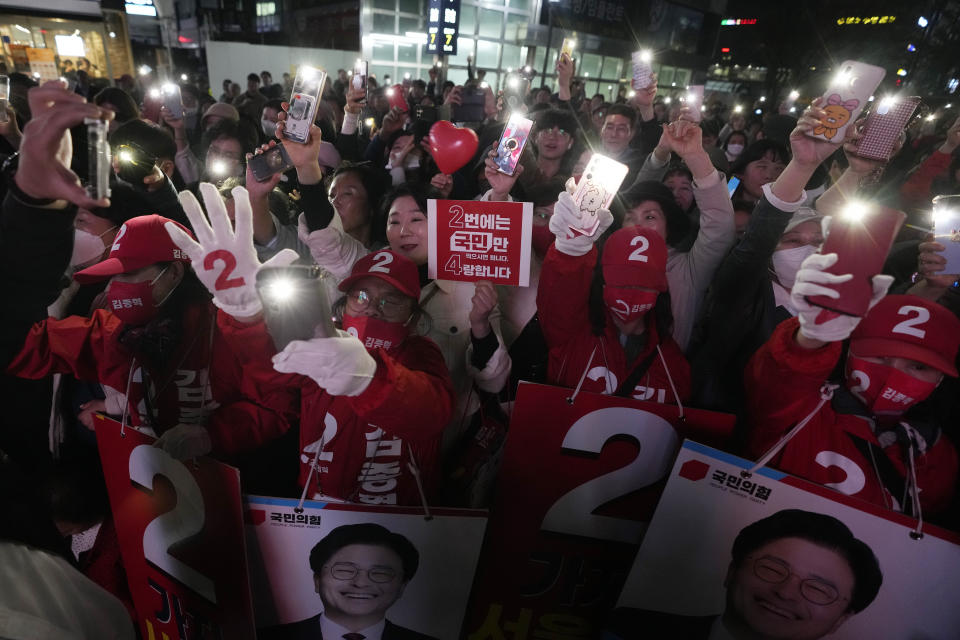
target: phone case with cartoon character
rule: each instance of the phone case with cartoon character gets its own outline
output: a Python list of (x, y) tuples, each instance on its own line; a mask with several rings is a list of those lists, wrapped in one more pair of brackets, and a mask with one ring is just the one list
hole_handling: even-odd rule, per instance
[(577, 234), (591, 236), (595, 234), (600, 222), (596, 213), (600, 209), (609, 209), (611, 203), (627, 174), (629, 169), (626, 165), (599, 154), (594, 154), (584, 170), (572, 199), (580, 210), (581, 222), (578, 227), (570, 227), (571, 231)]
[(885, 72), (883, 68), (856, 61), (847, 60), (840, 65), (823, 97), (822, 107), (827, 113), (818, 126), (806, 135), (815, 138), (836, 143), (843, 141), (848, 126), (855, 121), (885, 76)]

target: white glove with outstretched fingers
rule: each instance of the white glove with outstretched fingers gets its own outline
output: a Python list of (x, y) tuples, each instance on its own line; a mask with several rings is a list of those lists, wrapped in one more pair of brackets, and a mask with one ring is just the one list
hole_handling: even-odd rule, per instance
[(185, 424), (181, 423), (167, 430), (155, 441), (154, 445), (161, 448), (176, 460), (182, 460), (200, 457), (210, 453), (212, 446), (210, 435), (204, 426), (193, 424)]
[(206, 218), (198, 201), (190, 191), (184, 191), (179, 194), (179, 199), (196, 235), (196, 242), (171, 222), (165, 225), (170, 237), (189, 257), (196, 275), (212, 294), (214, 304), (228, 314), (236, 318), (250, 318), (261, 312), (262, 305), (255, 288), (256, 273), (263, 266), (287, 266), (299, 257), (292, 249), (284, 249), (261, 266), (253, 242), (252, 210), (247, 190), (239, 185), (231, 191), (235, 207), (235, 227), (231, 224), (225, 203), (214, 185), (202, 182), (199, 187), (207, 212)]
[[(807, 297), (821, 295), (836, 299), (840, 297), (839, 292), (829, 285), (844, 283), (853, 278), (853, 274), (837, 275), (824, 271), (837, 262), (838, 257), (836, 253), (814, 254), (805, 259), (797, 273), (795, 282), (791, 290), (791, 300), (798, 312), (800, 331), (805, 337), (823, 342), (831, 342), (842, 341), (849, 337), (860, 322), (862, 318), (833, 312), (811, 304), (807, 301)], [(893, 277), (880, 274), (872, 278), (873, 293), (868, 308), (873, 308), (886, 294), (893, 281)]]
[(338, 337), (318, 338), (305, 341), (293, 341), (272, 358), (275, 370), (282, 373), (295, 373), (309, 377), (330, 394), (336, 396), (355, 396), (360, 394), (370, 385), (377, 368), (376, 362), (359, 340), (345, 331), (338, 331)]
[(552, 215), (549, 222), (549, 228), (556, 237), (555, 247), (561, 252), (573, 256), (582, 256), (589, 252), (594, 243), (613, 222), (613, 217), (608, 209), (597, 209), (597, 216), (599, 224), (593, 236), (588, 236), (574, 233), (569, 228), (581, 226), (581, 215), (580, 210), (570, 194), (565, 191), (560, 193)]

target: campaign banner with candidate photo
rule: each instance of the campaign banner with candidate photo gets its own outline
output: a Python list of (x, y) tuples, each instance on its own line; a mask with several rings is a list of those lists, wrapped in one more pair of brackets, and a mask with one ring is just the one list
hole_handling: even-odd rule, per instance
[[(359, 632), (366, 637), (380, 633), (382, 640), (459, 637), (487, 523), (487, 511), (460, 509), (431, 509), (429, 519), (423, 509), (306, 501), (298, 509), (298, 500), (247, 495), (245, 499), (246, 533), (259, 639), (321, 637), (321, 628), (334, 622), (339, 634)], [(385, 625), (373, 634), (361, 630), (381, 624)]]
[(678, 457), (609, 625), (614, 638), (639, 638), (634, 628), (672, 628), (688, 639), (706, 638), (723, 626), (731, 637), (793, 637), (859, 640), (866, 638), (960, 638), (960, 615), (955, 590), (960, 572), (960, 536), (924, 523), (919, 537), (917, 520), (769, 468), (761, 468), (748, 477), (740, 473), (752, 466), (750, 462), (688, 440)]
[(233, 468), (206, 457), (180, 462), (154, 444), (156, 439), (101, 415), (94, 416), (98, 447), (128, 583), (140, 623), (141, 636), (149, 640), (217, 638), (254, 639), (254, 622), (243, 534), (243, 522), (239, 472)]
[(521, 640), (537, 638), (596, 638), (607, 613), (614, 605), (683, 438), (688, 434), (720, 444), (731, 434), (734, 416), (608, 395), (578, 393), (571, 403), (572, 389), (521, 382), (511, 418), (484, 557), (464, 636), (470, 640)]
[(428, 200), (428, 273), (431, 278), (470, 282), (486, 280), (498, 285), (529, 286), (533, 203), (476, 201), (470, 200)]

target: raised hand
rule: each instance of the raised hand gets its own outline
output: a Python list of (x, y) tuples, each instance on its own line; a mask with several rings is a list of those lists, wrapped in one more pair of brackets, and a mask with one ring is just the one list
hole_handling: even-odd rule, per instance
[(524, 168), (522, 164), (518, 163), (512, 176), (500, 172), (495, 160), (499, 142), (494, 142), (485, 160), (484, 175), (491, 187), (492, 191), (490, 198), (491, 201), (506, 201), (514, 185), (519, 177), (523, 172)]
[[(549, 227), (556, 237), (555, 246), (560, 252), (573, 256), (582, 256), (589, 252), (594, 243), (613, 222), (613, 215), (606, 209), (598, 209), (596, 213), (599, 225), (592, 237), (571, 232), (571, 227), (578, 228), (582, 225), (581, 211), (567, 190), (559, 194), (557, 203), (554, 208), (554, 215), (550, 218)], [(567, 189), (571, 189), (572, 177), (567, 184)]]
[(231, 191), (235, 207), (235, 230), (231, 225), (224, 202), (214, 185), (202, 182), (199, 188), (207, 210), (208, 222), (198, 201), (190, 191), (180, 192), (180, 201), (197, 237), (196, 241), (173, 223), (168, 222), (165, 226), (172, 240), (189, 256), (196, 275), (212, 294), (214, 304), (228, 314), (240, 320), (249, 320), (257, 317), (263, 308), (255, 288), (256, 273), (263, 266), (287, 266), (299, 257), (293, 250), (284, 249), (261, 266), (253, 242), (252, 212), (248, 191), (243, 187), (236, 187)]
[(471, 331), (474, 337), (479, 339), (488, 335), (492, 329), (489, 318), (498, 301), (498, 294), (493, 284), (488, 281), (476, 281), (475, 286), (475, 293), (472, 299), (472, 306), (469, 315), (471, 326)]
[(803, 112), (789, 138), (793, 161), (799, 164), (815, 168), (836, 151), (844, 140), (837, 138), (833, 143), (814, 138), (807, 135), (815, 128), (821, 125), (821, 118), (825, 118), (827, 114), (821, 107), (824, 98), (819, 97)]
[(322, 137), (320, 128), (316, 124), (311, 124), (307, 142), (303, 144), (283, 139), (287, 115), (290, 105), (286, 102), (282, 102), (282, 110), (278, 115), (278, 121), (275, 135), (277, 139), (282, 140), (286, 150), (297, 171), (298, 181), (302, 184), (316, 184), (322, 180), (323, 176), (318, 161)]
[(449, 175), (441, 173), (436, 173), (431, 179), (431, 185), (439, 194), (443, 198), (448, 198), (453, 188), (453, 178)]

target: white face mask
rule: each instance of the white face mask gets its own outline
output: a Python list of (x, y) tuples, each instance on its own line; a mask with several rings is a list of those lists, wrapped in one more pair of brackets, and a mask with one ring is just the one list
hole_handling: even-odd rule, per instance
[(106, 243), (101, 239), (104, 235), (117, 227), (111, 227), (98, 235), (79, 229), (75, 229), (75, 233), (72, 253), (70, 261), (70, 266), (74, 268), (98, 261), (107, 247)]
[(729, 144), (727, 147), (727, 151), (728, 155), (735, 157), (740, 155), (744, 149), (744, 145), (740, 144)]
[(811, 255), (817, 252), (818, 248), (812, 245), (807, 244), (799, 247), (777, 251), (773, 253), (772, 260), (773, 267), (778, 280), (785, 288), (791, 289), (795, 281), (796, 274), (799, 269), (802, 262)]
[(275, 137), (276, 127), (277, 129), (277, 123), (264, 118), (261, 121), (261, 126), (262, 130), (267, 137), (271, 138)]

